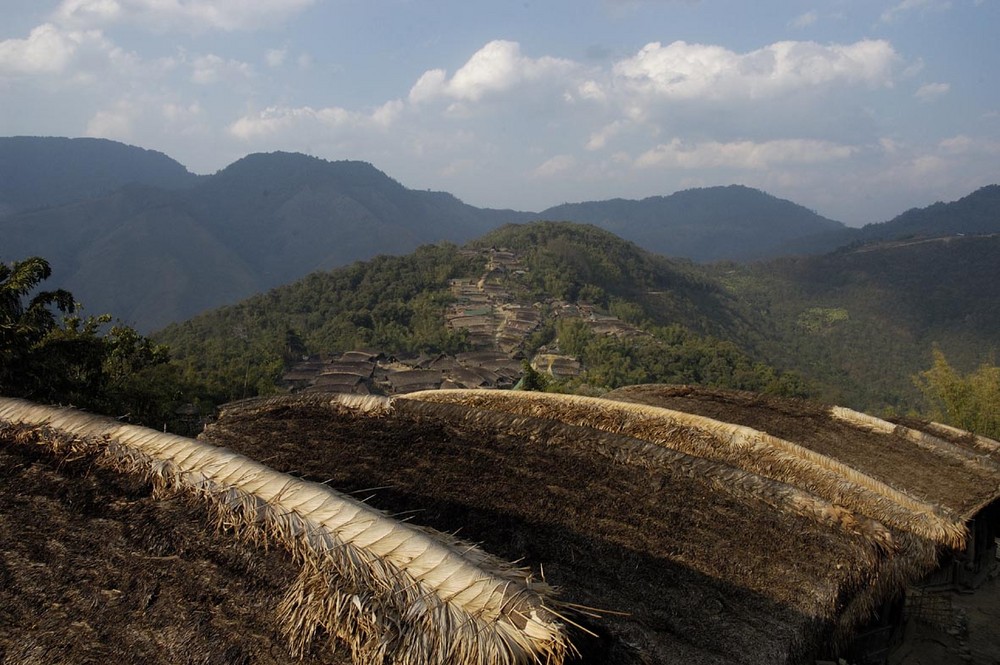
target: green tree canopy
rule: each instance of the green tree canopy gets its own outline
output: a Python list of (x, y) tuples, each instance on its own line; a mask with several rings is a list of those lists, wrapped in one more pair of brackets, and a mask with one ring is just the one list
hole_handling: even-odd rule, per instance
[(918, 374), (915, 379), (928, 404), (930, 417), (960, 428), (993, 438), (1000, 438), (1000, 367), (985, 362), (972, 372), (964, 376), (951, 366), (940, 349), (934, 348), (933, 353), (933, 364), (929, 369)]
[(38, 291), (40, 285), (51, 276), (51, 267), (45, 259), (32, 257), (9, 265), (0, 264), (0, 394), (43, 402), (68, 404), (158, 427), (173, 421), (176, 407), (189, 400), (197, 388), (184, 382), (178, 367), (169, 364), (168, 349), (151, 341), (127, 325), (111, 325), (111, 315), (81, 317), (75, 314), (79, 306), (66, 290)]

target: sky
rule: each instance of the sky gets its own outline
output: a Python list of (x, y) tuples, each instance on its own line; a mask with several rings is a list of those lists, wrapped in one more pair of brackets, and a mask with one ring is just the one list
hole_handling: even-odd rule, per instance
[(330, 160), (364, 160), (410, 188), (447, 191), (476, 206), (538, 211), (567, 202), (664, 195), (694, 187), (744, 183), (851, 225), (887, 220), (907, 209), (958, 198), (1000, 179), (1000, 0), (756, 0), (249, 0), (0, 0), (0, 135), (87, 136), (112, 139), (163, 152), (197, 173), (213, 173), (249, 153), (280, 150), (306, 153)]

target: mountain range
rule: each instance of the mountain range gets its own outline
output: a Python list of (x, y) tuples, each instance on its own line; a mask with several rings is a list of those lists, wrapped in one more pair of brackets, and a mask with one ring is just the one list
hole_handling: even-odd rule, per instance
[(444, 241), (464, 243), (506, 223), (555, 220), (595, 224), (656, 253), (698, 261), (765, 259), (792, 253), (822, 253), (847, 244), (901, 236), (1000, 232), (1000, 186), (987, 187), (957, 202), (910, 211), (893, 220), (854, 230), (791, 202), (742, 186), (700, 188), (636, 201), (622, 199), (561, 205), (538, 213), (476, 208), (446, 193), (408, 189), (368, 163), (352, 161), (331, 162), (295, 153), (252, 154), (211, 175), (198, 176), (163, 154), (106, 140), (27, 137), (0, 138), (0, 262), (40, 254), (54, 266), (54, 285), (71, 290), (90, 313), (110, 312), (143, 331), (152, 331), (195, 314), (295, 280), (315, 270), (326, 270), (382, 254), (404, 254), (423, 244)]

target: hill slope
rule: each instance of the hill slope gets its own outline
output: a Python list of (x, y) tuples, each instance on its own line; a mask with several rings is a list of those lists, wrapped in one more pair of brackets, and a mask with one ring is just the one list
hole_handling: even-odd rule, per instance
[(110, 311), (145, 332), (301, 277), (316, 269), (326, 269), (385, 253), (405, 253), (426, 242), (466, 240), (504, 222), (519, 218), (519, 213), (476, 209), (446, 194), (408, 190), (366, 162), (331, 162), (295, 154), (252, 155), (189, 188), (169, 190), (132, 184), (100, 198), (0, 218), (0, 228), (5, 238), (0, 260), (8, 261), (39, 254), (49, 259), (61, 286), (67, 288), (93, 312)]
[(129, 183), (145, 184), (169, 189), (190, 186), (199, 179), (179, 163), (160, 153), (104, 139), (45, 137), (0, 137), (0, 216), (22, 211), (63, 205), (106, 195)]
[[(539, 223), (503, 227), (460, 249), (451, 245), (424, 247), (409, 256), (380, 258), (326, 273), (316, 272), (297, 282), (168, 328), (159, 336), (194, 373), (267, 391), (287, 361), (302, 353), (334, 354), (364, 347), (393, 353), (456, 352), (494, 340), (504, 353), (561, 354), (582, 360), (587, 383), (609, 387), (647, 381), (695, 383), (810, 395), (832, 403), (878, 412), (890, 406), (902, 413), (920, 406), (921, 397), (911, 377), (930, 366), (932, 348), (937, 344), (957, 367), (966, 371), (992, 359), (1000, 348), (1000, 235), (911, 240), (847, 248), (824, 256), (789, 258), (754, 264), (718, 264), (709, 267), (655, 256), (598, 228), (564, 223)], [(481, 331), (463, 338), (463, 320)], [(464, 288), (481, 295), (463, 305)], [(802, 377), (804, 385), (782, 373), (790, 371)]]
[(955, 235), (976, 235), (1000, 233), (1000, 185), (991, 185), (981, 188), (958, 200), (951, 202), (938, 202), (924, 208), (911, 209), (886, 222), (868, 224), (860, 229), (852, 228), (833, 229), (815, 235), (789, 240), (778, 249), (785, 254), (820, 254), (851, 244), (898, 239), (915, 236), (926, 237), (941, 237)]
[(699, 261), (711, 261), (723, 259), (742, 260), (777, 256), (776, 248), (792, 240), (845, 229), (843, 224), (823, 217), (801, 206), (748, 187), (733, 185), (681, 191), (666, 197), (658, 196), (637, 201), (620, 199), (561, 205), (542, 212), (540, 218), (594, 224), (636, 243), (650, 251), (670, 256), (684, 257)]
[(755, 265), (719, 267), (716, 274), (739, 300), (763, 315), (771, 330), (761, 338), (761, 348), (773, 363), (798, 370), (814, 381), (822, 399), (874, 411), (891, 405), (904, 411), (919, 402), (911, 376), (931, 365), (931, 350), (935, 344), (965, 372), (980, 363), (994, 360), (1000, 341), (1000, 235), (914, 239), (861, 245), (818, 256), (781, 259)]

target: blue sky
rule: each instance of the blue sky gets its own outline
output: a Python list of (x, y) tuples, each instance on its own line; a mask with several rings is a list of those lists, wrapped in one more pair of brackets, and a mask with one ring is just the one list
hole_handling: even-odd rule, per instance
[(0, 135), (101, 136), (164, 152), (198, 173), (212, 173), (250, 152), (288, 150), (326, 158), (367, 160), (408, 187), (449, 191), (473, 205), (538, 210), (564, 202), (663, 195), (691, 187), (738, 183), (757, 187), (853, 225), (888, 219), (908, 208), (956, 198), (1000, 179), (1000, 9), (997, 0), (832, 0), (828, 2), (673, 0), (530, 0), (495, 2), (423, 0), (0, 0)]

